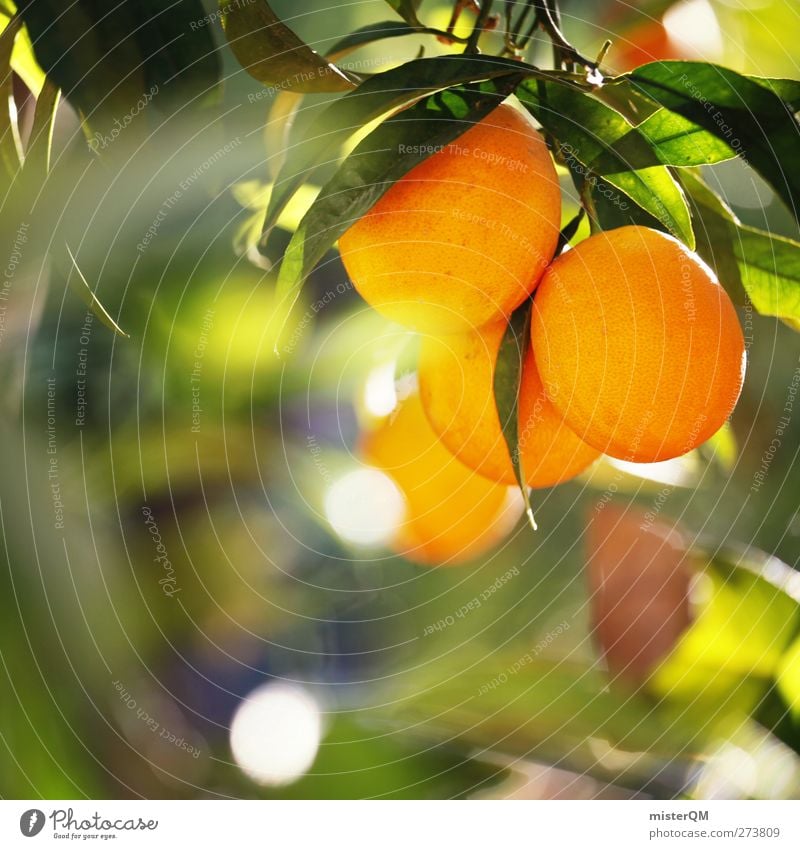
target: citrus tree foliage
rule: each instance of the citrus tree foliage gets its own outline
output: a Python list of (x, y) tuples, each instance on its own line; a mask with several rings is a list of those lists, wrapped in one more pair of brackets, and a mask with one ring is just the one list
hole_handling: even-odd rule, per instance
[[(292, 308), (310, 274), (349, 226), (371, 209), (394, 183), (437, 150), (453, 141), (513, 95), (541, 126), (553, 157), (573, 183), (581, 208), (561, 232), (561, 250), (589, 226), (595, 232), (638, 223), (673, 235), (710, 264), (734, 301), (800, 328), (800, 242), (743, 224), (711, 186), (704, 169), (737, 158), (768, 184), (796, 224), (800, 221), (800, 178), (794, 162), (800, 139), (800, 81), (749, 76), (700, 61), (658, 61), (617, 77), (606, 73), (603, 56), (588, 57), (564, 38), (554, 3), (544, 0), (513, 3), (483, 0), (467, 36), (432, 26), (423, 0), (386, 0), (385, 14), (340, 39), (325, 52), (307, 43), (263, 0), (222, 0), (214, 12), (197, 0), (178, 3), (29, 0), (0, 0), (0, 78), (6, 106), (13, 96), (13, 70), (37, 99), (28, 139), (23, 146), (12, 109), (0, 108), (0, 179), (9, 198), (36, 199), (48, 179), (54, 116), (61, 95), (75, 108), (90, 147), (110, 176), (116, 173), (114, 138), (124, 126), (130, 150), (157, 122), (178, 118), (186, 104), (201, 108), (218, 98), (222, 72), (212, 24), (220, 21), (232, 56), (264, 89), (267, 131), (283, 156), (270, 155), (270, 192), (253, 191), (246, 201), (259, 220), (242, 232), (243, 249), (262, 266), (273, 234), (294, 200), (322, 187), (292, 231), (277, 272), (276, 335), (292, 325)], [(706, 591), (691, 623), (687, 615), (674, 625), (681, 638), (644, 693), (631, 697), (608, 688), (608, 677), (596, 668), (550, 658), (536, 646), (525, 657), (494, 644), (486, 648), (500, 672), (494, 680), (480, 670), (452, 677), (450, 656), (429, 658), (430, 687), (416, 679), (398, 702), (421, 717), (440, 716), (438, 731), (478, 748), (502, 740), (508, 754), (562, 757), (552, 738), (564, 733), (580, 766), (594, 763), (588, 740), (599, 733), (620, 748), (672, 757), (675, 752), (702, 751), (702, 737), (714, 737), (716, 704), (724, 703), (770, 727), (778, 726), (771, 712), (788, 705), (800, 717), (800, 613), (796, 574), (776, 561), (712, 545), (685, 555)], [(518, 445), (518, 400), (531, 319), (530, 299), (513, 312), (500, 347), (493, 386), (497, 408), (520, 487), (528, 498)], [(47, 250), (100, 319), (117, 332), (122, 331), (100, 303), (65, 239), (54, 239)], [(405, 62), (352, 71), (344, 60), (353, 51), (377, 42), (400, 39), (409, 49)], [(608, 581), (607, 555), (623, 587), (640, 577), (640, 561), (625, 562), (599, 542), (591, 554), (588, 583)], [(672, 584), (656, 576), (665, 598), (653, 592), (653, 604), (685, 612), (674, 600), (688, 594), (689, 578)], [(551, 66), (531, 65), (528, 48), (537, 29), (553, 42)], [(627, 539), (641, 537), (646, 516), (634, 518)], [(505, 18), (505, 40), (489, 35), (498, 15)], [(447, 55), (426, 56), (426, 45), (444, 43)], [(718, 463), (723, 454), (724, 430), (711, 447)], [(652, 696), (669, 704), (666, 714), (652, 711)], [(320, 770), (338, 780), (341, 763)], [(668, 559), (663, 574), (681, 574)], [(372, 785), (358, 792), (379, 793)]]
[[(512, 93), (543, 127), (555, 160), (568, 170), (593, 231), (640, 223), (669, 233), (700, 254), (714, 269), (735, 303), (750, 302), (757, 311), (795, 324), (800, 318), (800, 243), (743, 225), (704, 180), (698, 168), (738, 157), (772, 187), (797, 221), (800, 214), (800, 179), (789, 163), (800, 139), (800, 82), (747, 76), (714, 64), (695, 61), (658, 61), (617, 77), (603, 75), (603, 62), (586, 59), (563, 37), (553, 3), (503, 4), (482, 3), (471, 36), (462, 38), (425, 27), (424, 3), (387, 3), (402, 20), (376, 21), (340, 41), (330, 53), (337, 58), (369, 42), (415, 34), (436, 36), (452, 45), (452, 54), (427, 58), (416, 56), (401, 65), (377, 70), (362, 78), (342, 70), (300, 41), (264, 2), (233, 4), (222, 1), (221, 8), (231, 46), (246, 69), (261, 81), (298, 96), (310, 91), (344, 92), (290, 139), (289, 153), (275, 177), (260, 235), (254, 234), (262, 248), (288, 202), (337, 151), (347, 151), (294, 232), (278, 273), (278, 293), (285, 325), (304, 281), (343, 232), (378, 201), (391, 185), (443, 145), (455, 140)], [(499, 359), (496, 399), (502, 422), (514, 422), (520, 370), (526, 342), (516, 344), (515, 324), (524, 324), (530, 301), (510, 328)], [(553, 39), (555, 58), (553, 69), (537, 67), (524, 60), (526, 46), (537, 27)], [(499, 56), (481, 52), (481, 38), (493, 11), (506, 13), (508, 34)], [(512, 457), (517, 458), (515, 425), (506, 427)], [(370, 131), (353, 149), (347, 142), (369, 125)], [(574, 226), (561, 239), (565, 245), (574, 235)]]

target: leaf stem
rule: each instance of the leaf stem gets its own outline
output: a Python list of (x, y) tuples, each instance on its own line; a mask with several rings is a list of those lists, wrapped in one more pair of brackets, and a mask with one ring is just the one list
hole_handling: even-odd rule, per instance
[(589, 223), (591, 235), (601, 231), (593, 196), (592, 198), (592, 176), (590, 172), (583, 182), (580, 191), (580, 198), (582, 206), (586, 213)]
[(558, 244), (556, 249), (555, 256), (559, 256), (575, 235), (586, 213), (584, 206), (581, 206), (577, 214), (560, 232)]

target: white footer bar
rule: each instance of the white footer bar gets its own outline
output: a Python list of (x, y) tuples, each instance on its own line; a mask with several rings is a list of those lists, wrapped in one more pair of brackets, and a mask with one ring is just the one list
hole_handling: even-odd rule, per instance
[(311, 801), (77, 801), (50, 802), (30, 801), (0, 801), (0, 847), (78, 844), (163, 847), (174, 849), (211, 846), (232, 849), (244, 847), (323, 847), (327, 849), (488, 849), (575, 847), (638, 849), (645, 847), (800, 847), (800, 802), (759, 801), (671, 802), (629, 801), (461, 801), (457, 802)]

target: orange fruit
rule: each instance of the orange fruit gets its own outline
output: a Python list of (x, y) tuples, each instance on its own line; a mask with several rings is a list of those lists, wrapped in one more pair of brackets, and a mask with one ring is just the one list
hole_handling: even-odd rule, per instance
[(603, 64), (615, 73), (623, 73), (650, 62), (672, 60), (699, 60), (709, 62), (717, 61), (721, 58), (722, 40), (718, 18), (710, 4), (698, 4), (706, 9), (689, 8), (689, 3), (675, 3), (666, 9), (661, 20), (650, 18), (645, 11), (636, 23), (613, 37), (613, 43)]
[(509, 314), (533, 290), (554, 253), (559, 237), (561, 199), (556, 170), (546, 145), (529, 116), (503, 104), (453, 142), (435, 153), (394, 184), (367, 214), (353, 224), (339, 240), (341, 256), (353, 284), (366, 301), (389, 319), (420, 330), (449, 332), (483, 324)]
[(521, 500), (514, 489), (487, 480), (466, 467), (447, 450), (433, 431), (424, 414), (418, 393), (414, 392), (398, 404), (394, 412), (360, 439), (359, 452), (364, 461), (390, 477), (403, 495), (406, 508), (404, 520), (398, 528), (392, 544), (393, 550), (410, 560), (421, 563), (454, 565), (483, 553), (503, 539), (512, 529), (522, 512)]
[(733, 304), (704, 262), (674, 238), (646, 227), (628, 226), (592, 236), (560, 256), (545, 273), (534, 300), (532, 339), (536, 362), (548, 396), (568, 424), (585, 442), (614, 457), (631, 461), (654, 462), (682, 455), (710, 438), (732, 413), (742, 388), (745, 365), (744, 341)]
[(692, 620), (689, 601), (692, 572), (687, 536), (680, 527), (634, 506), (608, 502), (602, 510), (592, 509), (585, 536), (588, 549), (586, 577), (589, 591), (589, 608), (594, 635), (602, 651), (613, 679), (619, 678), (636, 686), (643, 684), (658, 665), (674, 648)]
[(661, 21), (652, 20), (633, 28), (630, 32), (616, 40), (609, 51), (606, 61), (606, 65), (618, 73), (626, 72), (649, 62), (666, 60), (691, 58), (684, 55), (679, 46), (675, 44)]
[[(507, 326), (506, 322), (498, 322), (466, 333), (424, 338), (420, 351), (419, 370), (420, 392), (424, 409), (433, 428), (450, 451), (471, 468), (497, 482), (514, 484), (516, 479), (494, 399), (493, 389), (495, 365), (500, 344)], [(520, 393), (518, 430), (523, 469), (528, 485), (535, 487), (548, 487), (565, 481), (577, 475), (599, 456), (599, 452), (581, 441), (565, 424), (545, 394), (530, 347), (524, 361)]]

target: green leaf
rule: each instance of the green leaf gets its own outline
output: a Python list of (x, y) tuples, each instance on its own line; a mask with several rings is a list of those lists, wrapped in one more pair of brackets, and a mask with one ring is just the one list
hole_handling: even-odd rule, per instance
[(525, 81), (516, 94), (558, 143), (557, 152), (575, 174), (589, 180), (599, 177), (617, 190), (617, 202), (621, 209), (625, 201), (618, 196), (621, 192), (691, 248), (695, 246), (688, 207), (682, 191), (669, 171), (658, 158), (650, 142), (619, 113), (589, 95), (557, 83)]
[(265, 0), (252, 0), (234, 4), (227, 0), (220, 0), (223, 26), (227, 40), (237, 59), (248, 74), (263, 84), (277, 89), (298, 92), (339, 92), (354, 88), (355, 82), (346, 74), (311, 48), (280, 20)]
[(308, 274), (340, 236), (375, 204), (392, 185), (438, 148), (451, 142), (491, 112), (519, 83), (521, 75), (515, 74), (474, 86), (455, 88), (432, 95), (385, 121), (361, 142), (322, 189), (315, 203), (304, 217), (289, 243), (281, 265), (276, 291), (278, 329), (282, 328)]
[(796, 721), (800, 721), (800, 639), (796, 639), (781, 659), (777, 672), (777, 688), (789, 706), (792, 714)]
[(735, 469), (739, 454), (738, 444), (730, 422), (726, 421), (719, 430), (698, 449), (702, 456), (715, 463), (728, 476), (732, 475)]
[(651, 145), (657, 157), (664, 165), (688, 167), (712, 164), (735, 158), (735, 154), (726, 143), (692, 122), (669, 110), (660, 108), (637, 126), (637, 130)]
[(636, 225), (664, 231), (666, 229), (660, 221), (637, 205), (622, 197), (617, 189), (602, 179), (591, 175), (591, 183), (580, 174), (573, 172), (573, 177), (581, 197), (586, 205), (593, 231), (599, 226), (601, 230), (609, 230), (628, 225)]
[(1, 102), (0, 107), (0, 160), (7, 176), (11, 179), (20, 167), (20, 152), (17, 146), (18, 134), (12, 118), (10, 106), (10, 100), (13, 95), (12, 86), (11, 59), (15, 41), (21, 26), (22, 22), (18, 15), (14, 15), (0, 34), (0, 93)]
[(679, 176), (686, 192), (692, 214), (697, 243), (696, 251), (715, 271), (722, 284), (734, 302), (741, 305), (745, 303), (747, 298), (741, 279), (740, 271), (733, 249), (733, 233), (738, 222), (733, 212), (694, 172), (685, 171)]
[(366, 25), (354, 31), (337, 42), (328, 52), (328, 56), (332, 57), (349, 52), (367, 44), (386, 39), (423, 33), (427, 32), (424, 27), (397, 21), (386, 21), (378, 23)]
[(350, 137), (370, 122), (410, 104), (429, 94), (449, 87), (503, 76), (527, 67), (514, 62), (486, 57), (444, 56), (432, 58), (413, 60), (399, 67), (374, 76), (327, 108), (309, 130), (305, 140), (296, 144), (278, 175), (264, 222), (264, 232), (268, 233), (273, 228), (290, 197), (320, 164), (331, 161), (331, 151), (336, 151)]
[[(219, 78), (218, 55), (208, 17), (201, 0), (187, 0), (166, 5), (159, 0), (144, 0), (106, 5), (90, 0), (76, 0), (67, 4), (53, 0), (19, 0), (18, 6), (34, 46), (37, 61), (72, 104), (97, 132), (107, 133), (128, 115), (138, 115), (142, 98), (148, 95), (162, 114), (170, 114), (176, 106), (212, 91)], [(147, 121), (137, 121), (145, 135)]]
[[(608, 687), (608, 677), (598, 667), (588, 668), (563, 657), (551, 658), (531, 644), (537, 637), (532, 637), (529, 644), (510, 648), (487, 647), (481, 654), (486, 659), (479, 665), (454, 652), (427, 664), (425, 673), (416, 677), (407, 693), (401, 691), (386, 710), (392, 715), (401, 715), (405, 726), (414, 725), (423, 733), (435, 733), (483, 748), (495, 748), (518, 757), (563, 760), (581, 770), (597, 769), (597, 762), (591, 753), (591, 740), (602, 739), (615, 749), (666, 755), (673, 763), (675, 758), (698, 751), (704, 729), (693, 722), (693, 718), (682, 714), (673, 715), (652, 705), (651, 701), (623, 689)], [(618, 766), (620, 771), (633, 767), (628, 759)], [(556, 631), (571, 624), (567, 621), (552, 630)], [(457, 668), (457, 675), (447, 673)]]
[(791, 587), (796, 584), (796, 572), (778, 560), (759, 553), (720, 551), (695, 580), (694, 622), (684, 633), (673, 651), (655, 672), (650, 683), (655, 691), (668, 698), (718, 706), (721, 702), (738, 703), (743, 710), (752, 710), (777, 672), (783, 655), (800, 622), (800, 608)]
[[(294, 127), (297, 136), (302, 140), (302, 130), (295, 126), (295, 119), (303, 99), (303, 94), (291, 91), (281, 91), (273, 98), (265, 130), (268, 150), (275, 151), (268, 161), (269, 170), (272, 177), (277, 177), (284, 163), (286, 149), (291, 146), (290, 133)], [(431, 32), (427, 29), (409, 25), (403, 22), (390, 21), (367, 25), (340, 40), (326, 54), (326, 59), (335, 62), (363, 45), (388, 38)]]
[(763, 315), (771, 315), (793, 323), (800, 321), (800, 243), (739, 224), (737, 228), (734, 249), (742, 277), (742, 282), (755, 309)]
[(499, 347), (495, 368), (493, 387), (495, 404), (518, 484), (523, 497), (529, 522), (535, 531), (537, 527), (529, 496), (519, 443), (519, 397), (523, 365), (530, 343), (530, 328), (532, 300), (528, 299), (513, 312)]
[(385, 0), (408, 24), (419, 25), (420, 23), (417, 14), (421, 0)]
[(698, 238), (698, 253), (716, 272), (720, 280), (735, 301), (744, 304), (746, 294), (755, 309), (761, 314), (774, 316), (791, 323), (800, 321), (800, 243), (741, 224), (730, 209), (721, 201), (699, 177), (687, 172), (680, 176), (691, 200)]
[(58, 87), (47, 77), (45, 83), (36, 102), (33, 121), (23, 167), (23, 174), (43, 181), (50, 169), (50, 157), (55, 117), (60, 93)]
[(11, 61), (12, 68), (17, 73), (34, 96), (38, 98), (45, 79), (45, 73), (37, 61), (27, 26), (23, 26), (16, 39)]
[(761, 174), (766, 179), (797, 218), (800, 205), (800, 172), (793, 165), (800, 140), (800, 124), (781, 98), (769, 87), (728, 69), (706, 63), (672, 61), (646, 64), (630, 73), (629, 78), (640, 91), (666, 108), (714, 134)]
[(754, 76), (748, 76), (749, 79), (770, 90), (786, 103), (793, 112), (800, 112), (800, 81), (784, 78), (769, 78)]
[[(125, 333), (106, 310), (95, 294), (85, 277), (68, 245), (64, 244), (72, 266), (68, 277), (68, 281), (86, 304), (101, 321), (106, 326), (124, 338), (129, 338), (129, 334)], [(72, 274), (73, 269), (77, 274)]]

